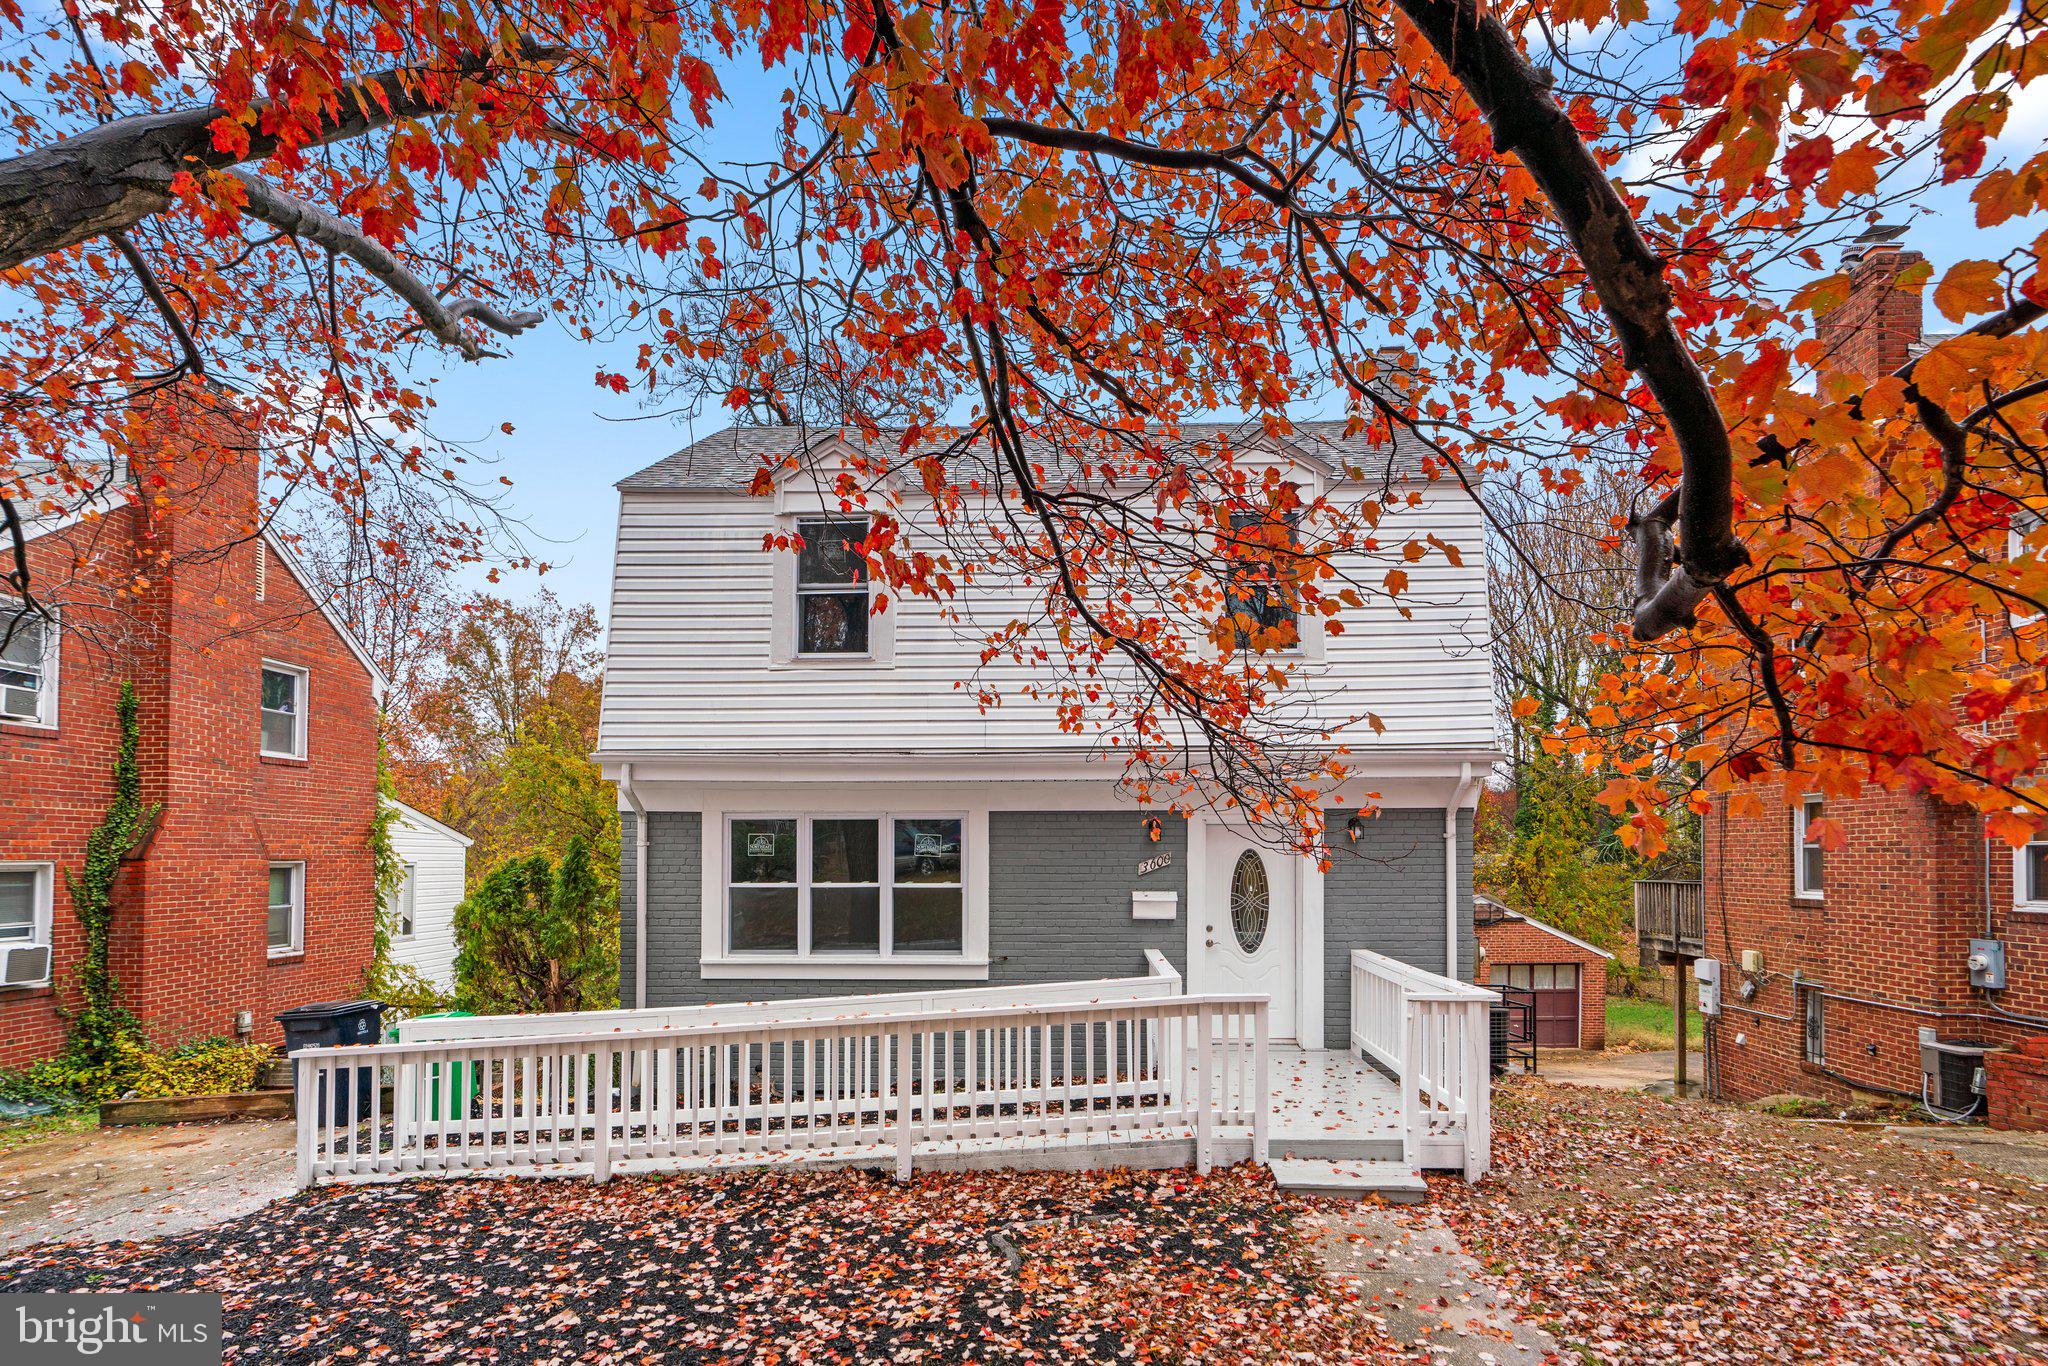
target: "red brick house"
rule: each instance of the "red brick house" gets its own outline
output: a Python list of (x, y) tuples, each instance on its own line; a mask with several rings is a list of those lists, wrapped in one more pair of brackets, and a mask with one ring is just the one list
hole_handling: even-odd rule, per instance
[[(1920, 1029), (1932, 1028), (1940, 1038), (2010, 1045), (2048, 1034), (2048, 840), (2017, 853), (1984, 833), (1983, 820), (1971, 812), (1924, 797), (1873, 791), (1853, 800), (1788, 804), (1779, 789), (1764, 792), (1760, 815), (1737, 817), (1720, 797), (1705, 818), (1702, 899), (1705, 956), (1721, 963), (1723, 1014), (1707, 1024), (1711, 1082), (1719, 1097), (1742, 1100), (1789, 1092), (1843, 1101), (1856, 1091), (1921, 1099)], [(1879, 233), (1861, 243), (1853, 254), (1851, 295), (1820, 327), (1836, 364), (1871, 376), (1905, 364), (1922, 339), (1919, 292), (1896, 285), (1898, 275), (1922, 258)], [(1987, 940), (2004, 959), (2003, 987), (1973, 983), (1972, 960)], [(1842, 830), (1846, 847), (1825, 850), (1807, 836), (1808, 823), (1823, 813)], [(2006, 1114), (2028, 1109), (2007, 1099)]]
[(1475, 898), (1474, 925), (1481, 966), (1479, 981), (1530, 991), (1534, 1006), (1535, 1043), (1540, 1047), (1603, 1049), (1605, 1044), (1607, 966), (1613, 955), (1550, 925), (1514, 911), (1484, 896)]
[[(17, 983), (0, 987), (0, 1066), (16, 1065), (60, 1051), (66, 1029), (58, 1007), (83, 939), (64, 887), (111, 796), (120, 684), (132, 680), (140, 702), (142, 796), (161, 812), (118, 879), (111, 959), (124, 1001), (161, 1044), (249, 1029), (257, 1039), (278, 1037), (272, 1015), (287, 1006), (358, 993), (373, 950), (373, 875), (367, 841), (373, 809), (381, 674), (258, 521), (257, 454), (227, 433), (232, 424), (193, 416), (182, 405), (159, 414), (160, 454), (94, 491), (55, 490), (29, 476), (23, 507), (44, 506), (26, 528), (33, 590), (56, 618), (26, 617), (15, 627), (0, 659), (0, 768), (8, 792), (0, 813), (0, 960)], [(22, 610), (19, 598), (0, 598), (0, 637)]]

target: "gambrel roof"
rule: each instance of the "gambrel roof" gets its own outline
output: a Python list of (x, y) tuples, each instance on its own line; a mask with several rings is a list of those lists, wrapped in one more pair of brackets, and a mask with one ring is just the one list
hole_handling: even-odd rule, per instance
[[(736, 426), (703, 438), (618, 482), (620, 490), (749, 494), (756, 474), (766, 467), (848, 444), (838, 429), (792, 425)], [(1393, 443), (1373, 443), (1361, 433), (1347, 436), (1344, 421), (1302, 421), (1279, 443), (1299, 456), (1326, 467), (1326, 472), (1341, 478), (1345, 470), (1358, 470), (1367, 481), (1423, 478), (1426, 447), (1409, 432), (1398, 432)], [(1187, 423), (1180, 426), (1184, 445), (1229, 438), (1242, 449), (1268, 440), (1257, 421), (1231, 423)], [(902, 429), (885, 429), (877, 446), (884, 456), (894, 453)], [(1057, 457), (1046, 462), (1051, 467), (1066, 462)], [(986, 460), (985, 445), (977, 457)]]

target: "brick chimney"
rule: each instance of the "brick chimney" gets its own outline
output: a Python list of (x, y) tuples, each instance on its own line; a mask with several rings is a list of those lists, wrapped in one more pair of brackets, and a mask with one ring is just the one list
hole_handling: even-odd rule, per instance
[(1922, 338), (1922, 301), (1919, 287), (1901, 287), (1896, 280), (1906, 269), (1925, 260), (1920, 253), (1903, 248), (1899, 240), (1907, 230), (1901, 225), (1877, 225), (1856, 238), (1845, 251), (1843, 263), (1851, 278), (1849, 295), (1841, 305), (1817, 318), (1818, 335), (1826, 352), (1822, 369), (1874, 378), (1896, 371), (1913, 356)]

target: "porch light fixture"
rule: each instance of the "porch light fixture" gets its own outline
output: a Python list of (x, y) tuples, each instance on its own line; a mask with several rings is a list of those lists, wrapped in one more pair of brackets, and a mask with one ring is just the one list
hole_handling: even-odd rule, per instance
[(1158, 842), (1162, 839), (1163, 831), (1162, 822), (1155, 816), (1148, 816), (1143, 819), (1142, 825), (1150, 842)]
[(1346, 823), (1346, 832), (1348, 840), (1354, 843), (1362, 836), (1364, 828), (1360, 817), (1354, 814)]

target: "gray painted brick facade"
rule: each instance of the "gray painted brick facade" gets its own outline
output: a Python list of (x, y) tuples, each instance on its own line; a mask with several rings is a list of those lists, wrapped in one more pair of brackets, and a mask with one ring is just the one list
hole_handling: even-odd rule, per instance
[[(1130, 914), (1133, 889), (1177, 891), (1180, 918), (1190, 914), (1186, 891), (1186, 822), (1163, 815), (1162, 840), (1153, 844), (1131, 812), (996, 812), (990, 813), (990, 985), (1141, 975), (1145, 948), (1156, 948), (1185, 973), (1186, 920), (1136, 921)], [(1356, 844), (1343, 838), (1350, 811), (1331, 810), (1332, 866), (1325, 878), (1326, 1046), (1342, 1048), (1348, 1038), (1349, 950), (1363, 946), (1434, 971), (1442, 967), (1444, 919), (1442, 810), (1388, 810), (1366, 820)], [(649, 1006), (974, 985), (964, 982), (840, 979), (702, 979), (699, 975), (701, 828), (697, 813), (654, 813), (650, 816)], [(622, 1003), (632, 1002), (635, 817), (622, 814), (621, 947)], [(1470, 905), (1471, 825), (1469, 812), (1461, 814), (1458, 845), (1462, 904)], [(1476, 948), (1468, 915), (1463, 922), (1458, 976), (1468, 977)], [(1173, 859), (1169, 867), (1139, 878), (1136, 864), (1164, 853)]]
[[(1324, 878), (1326, 1046), (1343, 1048), (1349, 1037), (1350, 949), (1367, 948), (1432, 972), (1444, 972), (1445, 876), (1442, 808), (1384, 810), (1362, 818), (1362, 836), (1354, 843), (1345, 836), (1352, 810), (1335, 808), (1326, 812), (1332, 863)], [(1448, 975), (1467, 980), (1476, 957), (1476, 941), (1471, 922), (1472, 812), (1460, 812), (1457, 837), (1461, 916), (1459, 963)]]
[[(1144, 949), (1157, 948), (1185, 972), (1185, 922), (1132, 920), (1130, 893), (1138, 889), (1178, 891), (1185, 915), (1186, 824), (1163, 817), (1161, 841), (1149, 841), (1137, 817), (1128, 812), (996, 812), (990, 812), (990, 983), (996, 985), (1144, 974)], [(657, 1006), (971, 986), (976, 983), (845, 979), (703, 979), (699, 976), (701, 831), (699, 815), (656, 812), (650, 816), (648, 1005)], [(622, 813), (621, 944), (622, 1002), (632, 1001), (634, 913), (634, 816)], [(1171, 866), (1139, 878), (1136, 865), (1161, 853), (1171, 856)]]

